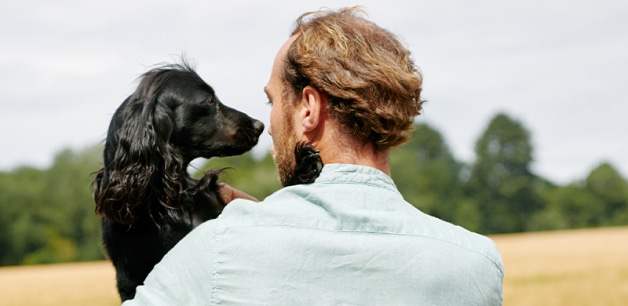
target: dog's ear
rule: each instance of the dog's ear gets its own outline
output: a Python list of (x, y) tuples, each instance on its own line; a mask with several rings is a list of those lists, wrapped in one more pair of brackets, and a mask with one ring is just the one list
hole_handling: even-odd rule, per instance
[(183, 158), (179, 152), (170, 145), (170, 137), (174, 129), (173, 111), (159, 101), (160, 92), (154, 88), (144, 88), (145, 84), (140, 84), (138, 90), (124, 102), (114, 115), (109, 130), (105, 146), (104, 167), (101, 173), (97, 175), (93, 185), (96, 204), (96, 212), (102, 216), (120, 223), (129, 224), (135, 221), (140, 215), (147, 215), (154, 221), (161, 217), (163, 209), (151, 207), (155, 202), (166, 208), (173, 208), (177, 203), (184, 186), (182, 176), (185, 172)]

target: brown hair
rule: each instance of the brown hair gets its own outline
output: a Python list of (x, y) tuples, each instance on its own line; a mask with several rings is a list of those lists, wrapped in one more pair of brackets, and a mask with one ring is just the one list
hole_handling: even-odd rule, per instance
[(423, 101), (420, 99), (422, 76), (410, 56), (410, 51), (402, 45), (394, 34), (359, 16), (363, 11), (359, 6), (335, 11), (325, 10), (306, 13), (298, 18), (292, 35), (299, 35), (289, 48), (283, 74), (284, 81), (291, 92), (283, 93), (288, 97), (298, 97), (305, 86), (310, 85), (327, 95), (330, 102), (330, 110), (336, 120), (347, 129), (347, 135), (364, 143), (372, 142), (377, 151), (384, 151), (406, 142), (413, 127), (414, 117), (420, 114)]

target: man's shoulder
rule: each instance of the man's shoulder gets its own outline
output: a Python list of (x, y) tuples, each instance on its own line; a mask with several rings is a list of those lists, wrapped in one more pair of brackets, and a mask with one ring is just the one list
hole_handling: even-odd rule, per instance
[(234, 200), (226, 206), (222, 213), (217, 219), (217, 226), (226, 226), (249, 225), (259, 223), (267, 223), (274, 219), (281, 218), (286, 215), (297, 215), (308, 214), (304, 210), (312, 209), (304, 197), (294, 190), (300, 188), (292, 187), (280, 189), (263, 200), (259, 202), (255, 202), (243, 199), (238, 199)]
[(493, 264), (503, 273), (503, 265), (499, 251), (493, 240), (486, 236), (466, 229), (462, 227), (440, 219), (436, 218), (432, 216), (426, 215), (429, 223), (427, 233), (431, 238), (436, 240), (443, 244), (451, 245), (463, 253), (471, 253), (476, 255), (480, 258), (484, 258)]

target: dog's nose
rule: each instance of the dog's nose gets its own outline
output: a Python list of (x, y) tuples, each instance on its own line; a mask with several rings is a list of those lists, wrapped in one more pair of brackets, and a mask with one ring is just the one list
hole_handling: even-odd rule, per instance
[(255, 131), (256, 135), (258, 135), (258, 136), (262, 133), (264, 129), (264, 125), (261, 121), (257, 120), (254, 120), (253, 123), (253, 127)]

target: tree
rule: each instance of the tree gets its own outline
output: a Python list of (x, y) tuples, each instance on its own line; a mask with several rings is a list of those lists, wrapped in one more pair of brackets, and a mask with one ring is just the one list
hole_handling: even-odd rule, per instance
[[(391, 171), (393, 179), (406, 200), (426, 213), (474, 230), (477, 226), (476, 210), (471, 202), (462, 201), (462, 190), (459, 177), (461, 166), (455, 159), (441, 134), (428, 124), (418, 124), (412, 133), (410, 141), (399, 148), (391, 152)], [(464, 215), (459, 213), (465, 211)]]
[(603, 207), (603, 219), (606, 221), (601, 225), (624, 225), (628, 224), (628, 182), (608, 163), (603, 163), (591, 171), (587, 177), (585, 183), (585, 189), (596, 199), (600, 202)]
[(577, 182), (564, 186), (554, 186), (547, 188), (543, 193), (543, 198), (546, 204), (545, 208), (534, 215), (529, 223), (528, 230), (551, 230), (580, 228), (600, 226), (603, 220), (603, 203), (596, 198), (588, 191), (583, 186), (583, 182)]
[[(50, 247), (62, 247), (66, 249), (58, 250), (58, 254), (66, 254), (62, 261), (91, 260), (103, 258), (100, 239), (100, 219), (94, 212), (95, 205), (91, 192), (92, 173), (99, 168), (102, 151), (102, 147), (95, 147), (80, 151), (64, 150), (57, 154), (51, 168), (46, 171), (45, 178), (45, 185), (46, 203), (51, 209), (49, 216), (56, 232), (52, 235), (54, 244)], [(70, 248), (74, 248), (73, 253)]]
[(42, 203), (44, 184), (42, 178), (44, 171), (29, 167), (21, 167), (9, 173), (0, 175), (0, 229), (0, 265), (13, 265), (21, 263), (26, 255), (46, 244), (46, 238), (43, 234), (43, 227), (45, 226), (46, 208), (40, 209), (39, 203)]
[(530, 171), (530, 164), (532, 160), (532, 147), (530, 141), (530, 135), (523, 125), (504, 114), (498, 114), (490, 122), (486, 130), (475, 144), (476, 160), (472, 167), (471, 174), (466, 186), (467, 195), (477, 202), (482, 221), (481, 232), (488, 233), (518, 232), (526, 230), (526, 224), (532, 215), (542, 208), (542, 203), (536, 186), (542, 183)]
[(97, 162), (100, 158), (95, 156), (102, 150), (96, 148), (77, 153), (70, 150), (64, 150), (56, 156), (53, 166), (46, 171), (28, 167), (21, 167), (9, 173), (0, 173), (0, 247), (0, 265), (30, 264), (102, 259), (99, 219), (94, 213), (94, 203), (91, 197), (90, 185), (91, 181), (90, 173), (98, 168)]

